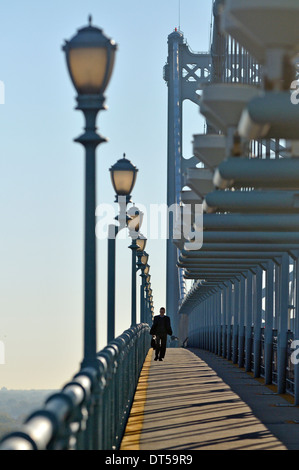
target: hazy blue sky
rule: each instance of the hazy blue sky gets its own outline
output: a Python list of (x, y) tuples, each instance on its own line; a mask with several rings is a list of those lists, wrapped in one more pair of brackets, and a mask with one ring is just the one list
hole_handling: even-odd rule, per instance
[[(2, 0), (1, 5), (0, 56), (0, 80), (5, 83), (5, 104), (0, 106), (0, 161), (1, 259), (0, 340), (5, 344), (6, 364), (0, 366), (0, 388), (59, 388), (78, 370), (82, 355), (83, 297), (83, 231), (84, 151), (73, 139), (82, 133), (83, 118), (80, 112), (75, 110), (75, 92), (69, 78), (61, 45), (74, 35), (77, 29), (87, 24), (88, 15), (93, 14), (93, 22), (118, 43), (116, 63), (111, 82), (106, 92), (108, 111), (99, 114), (98, 125), (100, 133), (109, 138), (109, 143), (98, 147), (98, 203), (111, 203), (115, 200), (108, 170), (124, 153), (140, 169), (133, 196), (135, 204), (166, 203), (167, 113), (167, 88), (163, 78), (163, 67), (167, 58), (167, 36), (179, 25), (178, 0), (43, 0)], [(192, 51), (208, 51), (210, 36), (211, 0), (181, 0), (180, 26)], [(130, 326), (130, 252), (128, 239), (117, 242), (117, 335)], [(149, 253), (155, 309), (165, 304), (165, 240), (149, 240), (146, 248)], [(106, 344), (107, 241), (98, 241), (98, 324), (99, 350)], [(187, 102), (184, 127), (184, 157), (192, 157), (192, 134), (203, 132), (202, 121), (195, 106)]]

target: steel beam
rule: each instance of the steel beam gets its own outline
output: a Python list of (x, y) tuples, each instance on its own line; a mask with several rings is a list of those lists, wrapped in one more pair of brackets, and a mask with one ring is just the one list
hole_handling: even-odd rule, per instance
[(262, 244), (290, 244), (294, 245), (299, 244), (299, 231), (293, 232), (284, 232), (278, 231), (272, 232), (250, 231), (229, 231), (223, 232), (219, 231), (203, 231), (203, 247), (207, 244), (218, 243), (228, 243), (233, 244), (244, 243), (251, 244), (255, 243)]
[(259, 246), (259, 251), (253, 250), (255, 249), (244, 251), (236, 250), (232, 252), (227, 250), (225, 246), (222, 245), (222, 250), (219, 246), (219, 250), (216, 252), (205, 250), (207, 251), (198, 251), (194, 252), (190, 251), (182, 250), (180, 257), (181, 261), (188, 258), (193, 259), (212, 258), (210, 259), (229, 259), (233, 258), (237, 259), (241, 258), (248, 259), (268, 259), (274, 258), (281, 255), (284, 251), (284, 249), (280, 252), (276, 250), (276, 247), (270, 251), (270, 246), (269, 250), (265, 250), (263, 246), (261, 252), (261, 246)]
[(244, 191), (240, 190), (232, 191), (222, 191), (218, 190), (207, 194), (204, 203), (204, 209), (207, 213), (218, 212), (267, 213), (299, 213), (299, 191), (262, 190)]
[(299, 158), (269, 159), (265, 159), (255, 158), (251, 159), (243, 157), (238, 158), (232, 157), (227, 159), (219, 165), (215, 172), (213, 180), (215, 186), (220, 189), (249, 187), (250, 188), (263, 188), (292, 189), (294, 190), (299, 189)]
[(275, 232), (286, 232), (290, 231), (295, 232), (299, 232), (299, 215), (295, 214), (290, 215), (288, 214), (203, 214), (203, 227), (198, 227), (199, 230), (216, 230), (221, 231), (225, 230), (234, 232), (239, 231), (256, 232), (254, 231)]
[[(181, 252), (186, 252), (190, 253), (191, 257), (201, 256), (201, 253), (210, 253), (214, 252), (216, 258), (218, 255), (218, 251), (241, 252), (261, 252), (262, 249), (264, 253), (269, 252), (285, 252), (294, 250), (298, 250), (299, 244), (290, 244), (282, 243), (278, 244), (264, 243), (265, 244), (257, 243), (246, 243), (242, 244), (226, 243), (208, 243), (203, 245), (200, 250), (181, 250)], [(257, 258), (259, 255), (256, 255)]]

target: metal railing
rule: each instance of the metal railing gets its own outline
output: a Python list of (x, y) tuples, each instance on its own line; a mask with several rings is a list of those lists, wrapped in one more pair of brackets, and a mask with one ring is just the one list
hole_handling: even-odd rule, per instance
[[(247, 372), (254, 372), (256, 377), (262, 377), (266, 379), (266, 367), (271, 368), (267, 372), (267, 384), (278, 385), (278, 333), (277, 329), (272, 329), (272, 342), (270, 354), (266, 365), (265, 340), (265, 327), (261, 327), (260, 340), (260, 347), (256, 348), (254, 343), (255, 337), (255, 329), (250, 326), (250, 336), (246, 342), (246, 329), (245, 325), (241, 331), (239, 326), (235, 333), (235, 340), (233, 337), (233, 331), (232, 326), (220, 324), (217, 328), (215, 335), (215, 344), (211, 342), (207, 342), (203, 337), (199, 328), (199, 337), (203, 338), (197, 343), (197, 347), (213, 352), (220, 356), (230, 359), (241, 367), (245, 367)], [(286, 342), (287, 346), (285, 368), (285, 393), (295, 396), (295, 375), (294, 364), (292, 360), (294, 335), (294, 332), (288, 330), (286, 334), (287, 340)], [(231, 329), (231, 339), (229, 342), (227, 333)], [(256, 360), (255, 353), (259, 358), (257, 367), (255, 367)], [(243, 341), (239, 338), (242, 331)], [(231, 356), (227, 355), (230, 351)], [(236, 339), (236, 333), (238, 336)]]
[(120, 446), (141, 370), (150, 345), (149, 325), (145, 324), (139, 324), (128, 329), (123, 334), (112, 341), (97, 355), (98, 361), (98, 368), (83, 368), (65, 385), (61, 391), (50, 396), (42, 407), (27, 418), (21, 428), (4, 436), (0, 443), (0, 450), (117, 450)]

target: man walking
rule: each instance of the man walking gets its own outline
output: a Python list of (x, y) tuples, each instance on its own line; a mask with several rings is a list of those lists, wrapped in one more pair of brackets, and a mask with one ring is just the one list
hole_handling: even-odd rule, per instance
[(153, 360), (158, 361), (156, 360), (162, 361), (165, 355), (167, 339), (167, 335), (172, 335), (172, 330), (170, 321), (169, 317), (165, 315), (165, 308), (161, 306), (160, 311), (160, 315), (155, 315), (152, 327), (149, 334), (156, 336), (156, 340), (155, 359)]

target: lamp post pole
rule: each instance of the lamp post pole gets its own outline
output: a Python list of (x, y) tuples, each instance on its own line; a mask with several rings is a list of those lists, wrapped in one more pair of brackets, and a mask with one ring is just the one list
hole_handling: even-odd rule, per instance
[(150, 323), (149, 319), (150, 317), (150, 312), (149, 297), (149, 293), (147, 288), (146, 290), (146, 321), (149, 325)]
[(132, 262), (131, 283), (131, 326), (136, 325), (136, 304), (137, 306), (136, 297), (136, 254), (138, 247), (136, 242), (136, 238), (132, 234), (132, 242), (130, 246), (128, 247), (131, 249), (132, 253)]
[(149, 305), (150, 299), (150, 291), (149, 293), (150, 285), (150, 275), (148, 274), (146, 275), (145, 284), (145, 290), (146, 294), (145, 299), (145, 319), (148, 324), (150, 324), (150, 303)]
[(85, 129), (83, 134), (74, 141), (83, 145), (85, 150), (85, 207), (84, 252), (84, 355), (81, 367), (87, 367), (92, 366), (97, 367), (97, 360), (96, 355), (97, 351), (96, 298), (96, 240), (95, 225), (96, 197), (96, 147), (107, 140), (96, 133), (96, 121), (99, 111), (105, 109), (104, 103), (105, 99), (104, 93), (112, 73), (115, 54), (117, 47), (113, 41), (104, 35), (102, 30), (92, 25), (92, 19), (90, 15), (88, 26), (80, 29), (70, 41), (66, 41), (63, 47), (70, 77), (77, 92), (77, 109), (83, 112), (85, 119)]
[[(116, 283), (115, 278), (116, 250), (116, 238), (119, 232), (123, 228), (127, 225), (127, 220), (126, 207), (128, 202), (128, 199), (119, 196), (119, 201), (120, 210), (118, 218), (120, 222), (120, 226), (112, 224), (108, 226), (108, 268), (107, 279), (108, 283), (107, 302), (107, 341), (108, 343), (115, 338), (115, 287)], [(127, 201), (124, 204), (121, 202), (123, 199)]]
[(118, 160), (110, 169), (111, 180), (116, 194), (116, 201), (119, 205), (119, 215), (115, 218), (119, 221), (119, 226), (113, 225), (109, 225), (108, 230), (108, 281), (107, 304), (107, 339), (108, 343), (115, 338), (115, 267), (116, 237), (119, 232), (128, 225), (129, 221), (134, 220), (127, 212), (127, 206), (131, 201), (131, 193), (134, 187), (138, 170), (130, 161), (126, 159), (124, 154), (122, 159)]
[(143, 255), (143, 252), (137, 250), (137, 256), (138, 260), (137, 264), (137, 268), (141, 270), (141, 274), (140, 275), (141, 279), (140, 292), (140, 319), (141, 323), (145, 323), (145, 280), (146, 276), (144, 272), (145, 268), (145, 265), (143, 264), (141, 260)]
[(141, 233), (137, 238), (136, 242), (138, 246), (136, 255), (138, 259), (137, 264), (137, 272), (140, 268), (141, 273), (140, 298), (140, 320), (143, 324), (145, 321), (145, 279), (146, 277), (145, 270), (148, 258), (148, 254), (145, 251), (147, 240)]
[(117, 227), (114, 225), (109, 225), (108, 230), (108, 274), (107, 279), (108, 283), (107, 308), (107, 344), (115, 338), (115, 260), (116, 256), (115, 253), (116, 243), (115, 239), (117, 235), (118, 231)]
[(96, 149), (98, 145), (106, 140), (96, 133), (96, 118), (98, 113), (103, 107), (104, 98), (98, 99), (92, 98), (88, 96), (78, 96), (78, 109), (83, 111), (86, 122), (85, 133), (74, 141), (82, 144), (85, 149), (85, 228), (84, 251), (84, 355), (82, 367), (96, 365), (97, 340), (96, 329), (96, 312), (97, 308), (96, 295), (96, 245), (95, 222), (96, 200)]
[(144, 323), (146, 319), (145, 316), (145, 277), (146, 277), (143, 271), (144, 271), (144, 268), (142, 268), (142, 272), (141, 276), (142, 282), (141, 280), (140, 301), (141, 320)]

